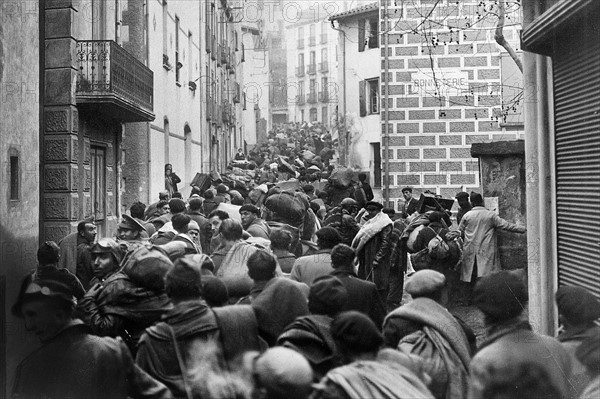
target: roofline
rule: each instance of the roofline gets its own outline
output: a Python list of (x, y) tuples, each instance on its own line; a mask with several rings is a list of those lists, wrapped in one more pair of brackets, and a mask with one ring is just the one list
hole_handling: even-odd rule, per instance
[(379, 12), (379, 2), (375, 2), (370, 4), (340, 13), (333, 15), (327, 19), (330, 21), (332, 21), (344, 19), (352, 17), (363, 14)]

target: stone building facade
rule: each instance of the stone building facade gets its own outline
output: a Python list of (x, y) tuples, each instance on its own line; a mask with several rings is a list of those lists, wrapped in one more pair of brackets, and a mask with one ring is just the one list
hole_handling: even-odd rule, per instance
[[(405, 186), (412, 186), (417, 197), (420, 191), (429, 190), (445, 197), (453, 197), (459, 191), (480, 191), (479, 164), (470, 154), (470, 144), (522, 138), (522, 125), (508, 124), (503, 116), (503, 109), (514, 113), (515, 100), (503, 103), (503, 79), (501, 70), (502, 48), (496, 44), (493, 35), (498, 19), (477, 1), (443, 2), (421, 0), (410, 2), (381, 2), (381, 43), (382, 157), (389, 161), (389, 178), (384, 172), (384, 183), (389, 179), (389, 199), (399, 206), (402, 201), (401, 189)], [(519, 9), (509, 9), (504, 35), (514, 48), (518, 49)], [(385, 139), (390, 145), (385, 154)], [(386, 103), (389, 113), (385, 112)]]

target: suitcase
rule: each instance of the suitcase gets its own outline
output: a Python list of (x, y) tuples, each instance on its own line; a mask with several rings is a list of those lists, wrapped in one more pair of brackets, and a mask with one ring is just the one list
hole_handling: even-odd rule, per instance
[(201, 193), (203, 193), (211, 187), (212, 183), (212, 181), (209, 175), (201, 173), (196, 173), (195, 177), (193, 179), (190, 184), (193, 188), (195, 186), (199, 188)]

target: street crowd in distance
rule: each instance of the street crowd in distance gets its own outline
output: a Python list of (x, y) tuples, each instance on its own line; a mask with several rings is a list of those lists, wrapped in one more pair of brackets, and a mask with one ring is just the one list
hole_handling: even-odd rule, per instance
[[(527, 288), (522, 271), (504, 270), (498, 257), (497, 230), (525, 234), (525, 227), (509, 223), (485, 208), (482, 194), (461, 192), (449, 200), (427, 192), (413, 199), (411, 186), (403, 189), (405, 203), (399, 212), (375, 200), (367, 174), (334, 164), (336, 143), (322, 125), (289, 123), (269, 132), (268, 143), (245, 154), (241, 148), (227, 171), (196, 175), (188, 199), (179, 192), (180, 179), (170, 165), (165, 165), (165, 189), (154, 204), (133, 203), (110, 236), (98, 237), (94, 218), (80, 221), (75, 232), (56, 243), (48, 240), (38, 248), (38, 265), (24, 279), (12, 310), (43, 343), (19, 364), (12, 390), (13, 398), (286, 398), (297, 399), (316, 398), (446, 398), (600, 398), (600, 329), (595, 323), (600, 316), (600, 302), (584, 288), (561, 286), (555, 296), (562, 330), (556, 338), (535, 333), (527, 320)], [(448, 303), (476, 308), (484, 315), (485, 333), (473, 332), (473, 327), (449, 310)], [(457, 200), (458, 214), (450, 211)]]

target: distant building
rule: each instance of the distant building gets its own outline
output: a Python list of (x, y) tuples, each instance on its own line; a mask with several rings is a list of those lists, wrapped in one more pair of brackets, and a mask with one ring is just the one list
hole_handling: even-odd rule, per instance
[(370, 180), (375, 188), (381, 187), (381, 147), (380, 82), (381, 68), (379, 34), (379, 3), (375, 2), (367, 5), (336, 14), (330, 17), (338, 36), (337, 90), (338, 106), (338, 120), (340, 163), (371, 174)]
[[(412, 186), (417, 196), (423, 191), (428, 190), (451, 198), (459, 191), (480, 191), (479, 168), (478, 161), (470, 156), (471, 143), (507, 140), (523, 138), (522, 120), (513, 114), (520, 112), (523, 100), (519, 74), (503, 72), (501, 65), (505, 62), (508, 67), (512, 61), (493, 38), (498, 18), (479, 1), (467, 1), (443, 3), (417, 0), (413, 2), (388, 2), (387, 8), (381, 3), (381, 95), (382, 169), (383, 181), (389, 167), (389, 199), (399, 207), (402, 201), (401, 187)], [(520, 9), (516, 3), (506, 13), (505, 36), (514, 49), (519, 50)]]

